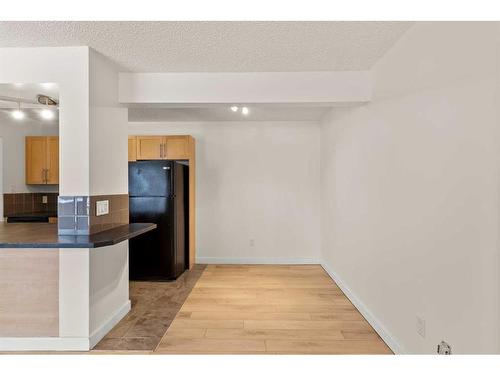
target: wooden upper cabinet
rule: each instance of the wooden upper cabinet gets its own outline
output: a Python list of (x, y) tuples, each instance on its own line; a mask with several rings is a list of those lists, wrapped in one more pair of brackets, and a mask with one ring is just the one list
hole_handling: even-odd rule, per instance
[(47, 156), (47, 142), (46, 137), (32, 137), (30, 136), (25, 138), (25, 164), (26, 184), (45, 184), (46, 154)]
[(164, 137), (160, 136), (136, 136), (136, 160), (154, 160), (163, 158), (164, 141)]
[(175, 159), (189, 159), (189, 136), (165, 136), (166, 159), (176, 160)]
[(25, 140), (25, 166), (26, 184), (59, 184), (59, 137), (55, 136), (46, 137), (42, 136), (28, 136)]
[(59, 184), (59, 137), (55, 136), (48, 136), (47, 139), (47, 163), (46, 180), (46, 184)]
[(129, 136), (128, 139), (128, 161), (136, 161), (137, 159), (137, 146), (136, 137), (134, 136)]
[(190, 136), (180, 135), (182, 136), (130, 136), (128, 143), (129, 154), (128, 161), (143, 160), (157, 160), (161, 159), (178, 160), (185, 160), (189, 159), (190, 152), (189, 143)]

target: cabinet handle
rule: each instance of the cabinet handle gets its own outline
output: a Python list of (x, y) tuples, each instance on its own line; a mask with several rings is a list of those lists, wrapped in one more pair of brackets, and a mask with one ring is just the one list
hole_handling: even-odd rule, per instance
[(160, 144), (160, 158), (164, 157), (163, 156), (163, 150), (162, 146), (164, 145)]
[(45, 183), (45, 169), (43, 169), (41, 170), (42, 174), (42, 182)]
[(46, 184), (48, 184), (49, 176), (49, 169), (44, 170), (46, 171)]
[(164, 142), (163, 147), (163, 153), (165, 154), (162, 156), (166, 159), (167, 158), (166, 151), (166, 145)]

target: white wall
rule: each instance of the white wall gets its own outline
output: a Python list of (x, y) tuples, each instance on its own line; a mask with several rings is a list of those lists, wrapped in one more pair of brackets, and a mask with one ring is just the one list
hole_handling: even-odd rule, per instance
[[(325, 265), (363, 306), (373, 321), (384, 330), (396, 350), (411, 353), (435, 353), (436, 345), (443, 339), (450, 343), (454, 353), (499, 353), (499, 271), (498, 252), (499, 166), (498, 37), (498, 23), (418, 23), (408, 31), (372, 70), (374, 82), (373, 102), (353, 108), (334, 109), (323, 121), (321, 132), (322, 248)], [(422, 338), (416, 333), (416, 315), (426, 320), (426, 337)]]
[(97, 343), (117, 322), (116, 320), (119, 315), (120, 318), (130, 310), (129, 291), (128, 240), (114, 245), (94, 250), (90, 250), (90, 279), (89, 277), (90, 285), (89, 289), (90, 295), (90, 318), (89, 327), (92, 344)]
[[(129, 134), (191, 134), (196, 140), (197, 262), (287, 262), (310, 261), (319, 258), (320, 243), (319, 184), (319, 128), (316, 122), (221, 122), (179, 123), (129, 123)], [(250, 246), (250, 239), (254, 239), (254, 246)]]
[(26, 185), (25, 180), (25, 136), (52, 135), (58, 135), (58, 126), (37, 121), (25, 120), (21, 122), (9, 118), (10, 116), (0, 114), (0, 135), (4, 140), (3, 161), (2, 165), (3, 173), (3, 192), (8, 193), (39, 192), (58, 192), (58, 186), (48, 185), (49, 186), (37, 185)]

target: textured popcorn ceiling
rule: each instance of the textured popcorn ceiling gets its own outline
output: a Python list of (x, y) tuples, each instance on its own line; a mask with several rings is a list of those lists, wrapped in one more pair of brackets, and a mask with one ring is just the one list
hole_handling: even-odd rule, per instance
[(0, 47), (61, 46), (88, 45), (117, 62), (124, 71), (151, 72), (232, 72), (368, 70), (412, 24), (412, 22), (0, 22)]

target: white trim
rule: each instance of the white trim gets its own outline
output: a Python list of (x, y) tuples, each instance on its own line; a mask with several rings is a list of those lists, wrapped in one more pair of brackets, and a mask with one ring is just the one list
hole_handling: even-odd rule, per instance
[(236, 258), (214, 257), (196, 257), (196, 263), (201, 264), (281, 264), (285, 265), (290, 264), (322, 264), (318, 259), (310, 258), (248, 258)]
[(389, 331), (351, 290), (343, 280), (323, 261), (321, 265), (325, 271), (329, 275), (342, 291), (379, 335), (395, 354), (406, 354), (406, 352)]
[(89, 338), (57, 337), (2, 337), (0, 340), (0, 351), (89, 351)]
[(127, 314), (131, 309), (131, 302), (129, 299), (125, 304), (116, 311), (109, 320), (93, 331), (89, 338), (90, 346), (90, 350)]

